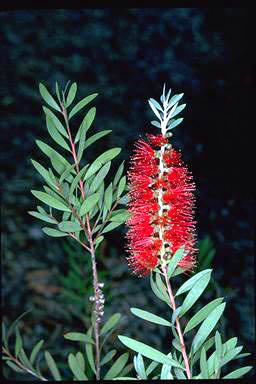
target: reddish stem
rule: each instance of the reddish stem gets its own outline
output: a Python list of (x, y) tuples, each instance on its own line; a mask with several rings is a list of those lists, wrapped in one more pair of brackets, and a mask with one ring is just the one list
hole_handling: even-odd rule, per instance
[[(186, 348), (183, 335), (180, 324), (179, 318), (177, 315), (176, 320), (176, 327), (180, 341), (182, 349), (182, 353), (185, 365), (188, 380), (189, 379), (191, 379), (191, 374), (188, 356), (187, 355)], [(161, 267), (164, 274), (166, 283), (168, 290), (169, 295), (171, 304), (174, 312), (176, 309), (176, 305), (174, 297), (170, 283), (168, 277), (167, 269), (167, 265)]]

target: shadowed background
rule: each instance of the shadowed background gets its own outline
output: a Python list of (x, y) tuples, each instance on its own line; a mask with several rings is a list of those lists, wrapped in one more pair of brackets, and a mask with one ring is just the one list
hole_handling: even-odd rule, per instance
[[(188, 105), (182, 113), (183, 123), (174, 129), (173, 146), (182, 150), (184, 159), (193, 173), (196, 184), (198, 240), (210, 239), (214, 282), (208, 297), (224, 296), (227, 303), (225, 313), (226, 325), (222, 324), (227, 337), (238, 336), (239, 344), (244, 345), (244, 352), (254, 352), (254, 305), (253, 214), (254, 204), (250, 168), (251, 159), (249, 110), (252, 91), (252, 22), (249, 9), (180, 8), (174, 9), (143, 9), (109, 9), (7, 11), (0, 14), (2, 42), (1, 69), (1, 121), (2, 267), (2, 313), (7, 324), (27, 309), (33, 309), (21, 322), (21, 331), (28, 349), (41, 338), (49, 339), (46, 346), (63, 362), (71, 347), (61, 336), (68, 330), (82, 330), (81, 315), (87, 311), (84, 321), (88, 320), (89, 307), (81, 295), (89, 295), (90, 286), (79, 274), (74, 265), (78, 265), (77, 250), (65, 240), (49, 238), (41, 232), (42, 223), (27, 214), (27, 210), (34, 210), (37, 203), (29, 190), (41, 188), (42, 181), (32, 166), (30, 158), (40, 162), (43, 158), (35, 143), (36, 138), (50, 143), (45, 125), (38, 85), (41, 81), (54, 93), (56, 79), (63, 87), (68, 80), (78, 82), (78, 99), (99, 91), (95, 104), (98, 112), (92, 130), (113, 129), (112, 133), (88, 149), (87, 159), (91, 160), (105, 149), (116, 146), (123, 149), (118, 159), (114, 162), (113, 173), (120, 162), (126, 159), (126, 170), (135, 140), (147, 132), (154, 133), (158, 129), (150, 125), (153, 116), (146, 100), (151, 97), (159, 100), (164, 82), (175, 93), (185, 92), (182, 101)], [(165, 331), (160, 331), (152, 325), (145, 326), (139, 319), (135, 326), (129, 307), (133, 305), (150, 311), (149, 303), (156, 306), (154, 314), (165, 310), (164, 304), (158, 303), (152, 298), (147, 279), (137, 279), (129, 273), (125, 258), (125, 227), (108, 234), (98, 257), (103, 279), (106, 283), (106, 318), (117, 310), (125, 315), (120, 332), (156, 346), (168, 349)], [(90, 267), (88, 259), (79, 259), (83, 268), (88, 267), (84, 272), (88, 280)], [(24, 377), (5, 369), (5, 377)], [(250, 357), (243, 360), (243, 365), (252, 365)]]

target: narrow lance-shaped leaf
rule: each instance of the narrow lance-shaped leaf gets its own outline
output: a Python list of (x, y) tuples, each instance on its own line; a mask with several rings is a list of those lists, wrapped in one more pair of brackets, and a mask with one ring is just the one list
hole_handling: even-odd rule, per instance
[(68, 363), (71, 370), (77, 380), (85, 380), (87, 381), (88, 379), (84, 372), (83, 372), (79, 363), (75, 356), (71, 353), (70, 353), (68, 357)]
[(114, 349), (110, 351), (103, 357), (103, 358), (100, 363), (101, 367), (102, 366), (109, 362), (115, 355), (117, 351)]
[(40, 174), (48, 184), (54, 186), (56, 189), (56, 184), (54, 183), (49, 175), (49, 172), (39, 163), (32, 159), (31, 160), (31, 161), (33, 165)]
[(30, 357), (29, 359), (32, 365), (33, 365), (34, 362), (44, 342), (44, 340), (40, 340), (33, 348), (31, 352)]
[(204, 320), (192, 342), (192, 348), (194, 354), (203, 343), (206, 339), (214, 327), (216, 325), (224, 310), (226, 305), (226, 303), (222, 303), (212, 311), (208, 317)]
[(109, 161), (101, 168), (97, 175), (92, 182), (91, 186), (90, 187), (90, 192), (95, 192), (99, 187), (108, 173), (111, 165), (111, 161)]
[(93, 162), (90, 166), (86, 173), (84, 180), (86, 180), (98, 171), (98, 169), (106, 163), (114, 158), (120, 153), (121, 149), (119, 148), (113, 148), (106, 151), (102, 154), (95, 160)]
[(68, 234), (64, 232), (56, 230), (57, 229), (45, 227), (41, 229), (43, 230), (42, 231), (49, 236), (54, 237), (61, 237), (68, 236)]
[(135, 315), (147, 321), (158, 324), (166, 326), (172, 326), (172, 324), (168, 321), (158, 316), (146, 311), (136, 308), (130, 308), (131, 312)]
[(184, 119), (183, 118), (179, 118), (177, 119), (171, 120), (169, 125), (168, 123), (168, 126), (167, 131), (168, 131), (174, 128), (181, 123)]
[(81, 225), (79, 223), (71, 221), (63, 221), (59, 223), (58, 226), (59, 229), (64, 232), (77, 232), (82, 230)]
[(48, 91), (46, 87), (41, 83), (39, 85), (39, 90), (42, 97), (46, 102), (48, 104), (53, 108), (60, 112), (61, 112), (61, 110), (59, 106), (56, 102), (52, 96)]
[(60, 381), (61, 381), (61, 378), (59, 370), (54, 360), (51, 355), (48, 351), (45, 351), (45, 358), (48, 366), (55, 380)]
[(89, 336), (85, 334), (78, 332), (70, 332), (65, 334), (64, 333), (64, 338), (68, 340), (83, 342), (88, 343), (95, 344), (92, 338)]
[(171, 366), (173, 366), (178, 367), (185, 371), (185, 368), (176, 361), (173, 359), (167, 357), (166, 355), (159, 351), (143, 343), (137, 341), (125, 336), (118, 336), (118, 337), (123, 344), (135, 351), (152, 360)]
[(73, 83), (70, 88), (67, 96), (66, 104), (66, 108), (70, 106), (74, 99), (76, 95), (77, 89), (77, 84), (75, 83)]
[(117, 194), (117, 198), (119, 198), (123, 192), (125, 188), (126, 184), (126, 176), (123, 176), (120, 181), (118, 185)]
[(106, 333), (111, 329), (114, 328), (121, 318), (121, 314), (119, 313), (114, 313), (103, 326), (101, 329), (100, 334), (101, 335), (105, 334)]
[(250, 371), (253, 367), (251, 366), (247, 366), (245, 367), (244, 367), (237, 369), (232, 372), (228, 374), (221, 378), (224, 379), (236, 379), (241, 377)]
[(186, 333), (195, 327), (203, 321), (218, 305), (222, 302), (223, 298), (217, 298), (206, 305), (193, 316), (189, 321), (186, 326), (184, 330), (184, 334)]
[(198, 279), (188, 293), (181, 307), (181, 310), (179, 315), (182, 316), (189, 310), (202, 294), (209, 282), (211, 274), (211, 270), (206, 274), (202, 275), (200, 279)]
[(71, 211), (69, 207), (68, 207), (62, 202), (56, 199), (55, 197), (51, 196), (44, 192), (32, 190), (31, 193), (41, 201), (50, 206), (54, 208), (59, 210), (66, 211), (70, 212)]
[[(86, 353), (90, 366), (94, 373), (96, 373), (95, 362), (94, 364), (93, 349), (92, 344), (88, 343), (86, 343)], [(91, 339), (92, 329), (92, 328), (89, 328), (88, 332), (87, 330), (87, 334)]]
[(106, 130), (99, 132), (93, 135), (86, 140), (85, 144), (85, 148), (87, 148), (96, 141), (105, 136), (111, 132), (113, 131), (111, 130)]
[(94, 94), (88, 96), (84, 98), (75, 105), (69, 114), (69, 119), (70, 119), (85, 106), (91, 101), (98, 95), (98, 93), (94, 93)]
[(63, 137), (59, 132), (56, 127), (53, 120), (52, 119), (49, 115), (46, 115), (46, 123), (47, 129), (49, 133), (53, 140), (63, 148), (70, 152), (72, 152), (69, 146)]
[(45, 215), (38, 213), (40, 212), (32, 211), (28, 211), (28, 212), (30, 215), (35, 217), (39, 219), (52, 224), (56, 224), (58, 223), (56, 219), (49, 217), (49, 215)]
[(19, 330), (18, 326), (16, 326), (15, 331), (16, 336), (15, 347), (15, 356), (16, 358), (19, 354), (23, 344), (21, 336)]
[(43, 107), (44, 113), (45, 111), (46, 116), (49, 116), (53, 121), (55, 125), (60, 134), (61, 133), (64, 137), (69, 138), (68, 133), (67, 134), (66, 130), (61, 122), (51, 110), (46, 107)]
[(118, 183), (123, 173), (124, 167), (124, 160), (120, 165), (116, 173), (113, 181), (113, 184), (115, 187)]
[(169, 280), (173, 273), (176, 268), (177, 264), (185, 257), (184, 247), (182, 247), (178, 249), (172, 257), (171, 260), (168, 265), (168, 278)]
[(198, 273), (192, 277), (183, 284), (182, 285), (178, 290), (175, 295), (176, 297), (181, 294), (184, 293), (192, 288), (195, 283), (204, 275), (207, 274), (213, 270), (211, 269), (207, 269)]
[(104, 380), (110, 380), (117, 376), (122, 370), (127, 362), (128, 361), (129, 353), (125, 352), (127, 353), (123, 353), (114, 363), (108, 371), (104, 377)]

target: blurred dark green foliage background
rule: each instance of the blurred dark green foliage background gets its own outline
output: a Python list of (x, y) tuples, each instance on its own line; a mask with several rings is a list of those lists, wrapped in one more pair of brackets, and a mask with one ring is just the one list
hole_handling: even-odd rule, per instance
[[(183, 102), (187, 103), (183, 124), (174, 130), (173, 145), (182, 150), (184, 159), (193, 173), (197, 188), (197, 204), (198, 238), (208, 244), (206, 255), (215, 247), (216, 254), (208, 259), (213, 269), (213, 281), (204, 298), (224, 296), (228, 304), (222, 326), (227, 337), (238, 336), (245, 352), (254, 352), (255, 309), (254, 304), (253, 214), (254, 204), (251, 170), (250, 131), (249, 115), (252, 92), (252, 20), (250, 8), (181, 8), (93, 9), (78, 10), (26, 10), (1, 12), (0, 17), (2, 42), (1, 67), (1, 146), (2, 272), (2, 315), (7, 324), (31, 307), (33, 312), (21, 320), (21, 332), (29, 349), (41, 338), (47, 340), (46, 347), (64, 364), (66, 354), (75, 347), (63, 339), (63, 332), (83, 330), (90, 312), (88, 301), (90, 282), (90, 266), (88, 258), (72, 242), (48, 237), (41, 232), (41, 223), (26, 213), (34, 209), (37, 203), (29, 191), (41, 186), (42, 181), (30, 162), (31, 158), (44, 162), (43, 158), (35, 143), (36, 138), (50, 143), (46, 130), (38, 84), (42, 82), (53, 92), (57, 79), (63, 87), (68, 80), (78, 81), (79, 99), (95, 92), (101, 93), (96, 99), (97, 115), (93, 130), (112, 129), (113, 133), (88, 149), (87, 158), (91, 160), (105, 149), (115, 146), (124, 148), (114, 166), (126, 159), (126, 169), (132, 152), (134, 141), (147, 132), (154, 133), (157, 129), (149, 124), (153, 117), (147, 102), (148, 97), (159, 99), (164, 81), (176, 93), (184, 92)], [(146, 326), (139, 320), (134, 321), (128, 307), (133, 306), (165, 315), (165, 306), (153, 298), (147, 279), (134, 278), (128, 270), (125, 258), (125, 227), (109, 234), (99, 251), (99, 265), (102, 280), (106, 283), (106, 318), (116, 311), (126, 316), (120, 326), (119, 332), (167, 351), (169, 340), (165, 332), (152, 324)], [(5, 376), (13, 379), (22, 377), (6, 368)], [(252, 365), (250, 357), (243, 360), (243, 365)], [(123, 348), (112, 336), (118, 350)]]

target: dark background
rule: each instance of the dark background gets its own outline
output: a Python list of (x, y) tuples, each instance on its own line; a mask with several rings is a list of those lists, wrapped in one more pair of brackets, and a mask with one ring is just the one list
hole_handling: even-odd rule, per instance
[[(89, 160), (110, 146), (119, 146), (123, 149), (116, 165), (124, 159), (127, 167), (135, 140), (147, 132), (154, 133), (157, 129), (149, 124), (153, 117), (147, 102), (148, 97), (159, 98), (164, 83), (176, 93), (184, 92), (183, 101), (188, 104), (182, 115), (185, 121), (174, 130), (173, 145), (182, 150), (184, 159), (193, 173), (196, 184), (198, 235), (199, 241), (209, 235), (217, 252), (212, 262), (213, 276), (219, 288), (218, 296), (226, 296), (227, 337), (238, 336), (240, 344), (244, 345), (244, 352), (253, 352), (254, 348), (254, 241), (253, 152), (251, 132), (254, 128), (249, 118), (252, 107), (252, 53), (254, 44), (252, 10), (244, 8), (167, 8), (93, 9), (78, 10), (33, 10), (5, 11), (0, 14), (1, 32), (1, 164), (2, 252), (2, 304), (4, 319), (8, 323), (29, 308), (33, 308), (32, 314), (25, 317), (21, 325), (28, 348), (42, 336), (46, 338), (55, 331), (59, 341), (66, 325), (73, 330), (77, 324), (72, 314), (68, 315), (65, 307), (61, 307), (61, 284), (56, 277), (61, 274), (67, 276), (69, 265), (59, 239), (48, 238), (41, 231), (42, 224), (27, 214), (27, 210), (34, 210), (37, 204), (29, 189), (39, 189), (42, 182), (31, 165), (30, 158), (40, 161), (43, 157), (35, 144), (35, 139), (48, 140), (37, 84), (42, 81), (53, 93), (56, 79), (63, 87), (68, 80), (78, 82), (78, 99), (95, 92), (100, 93), (95, 102), (97, 111), (94, 130), (113, 129), (112, 134), (103, 139), (86, 154)], [(120, 310), (120, 299), (127, 319), (122, 332), (146, 342), (149, 333), (144, 329), (129, 331), (130, 318), (129, 306), (137, 306), (150, 310), (144, 298), (148, 291), (148, 281), (135, 278), (127, 271), (124, 248), (124, 228), (106, 236), (101, 265), (110, 281), (109, 294), (117, 298), (106, 311), (110, 314)], [(58, 299), (61, 315), (54, 314)], [(54, 348), (57, 355), (62, 353), (49, 342), (48, 349)], [(243, 365), (253, 364), (249, 357)]]

